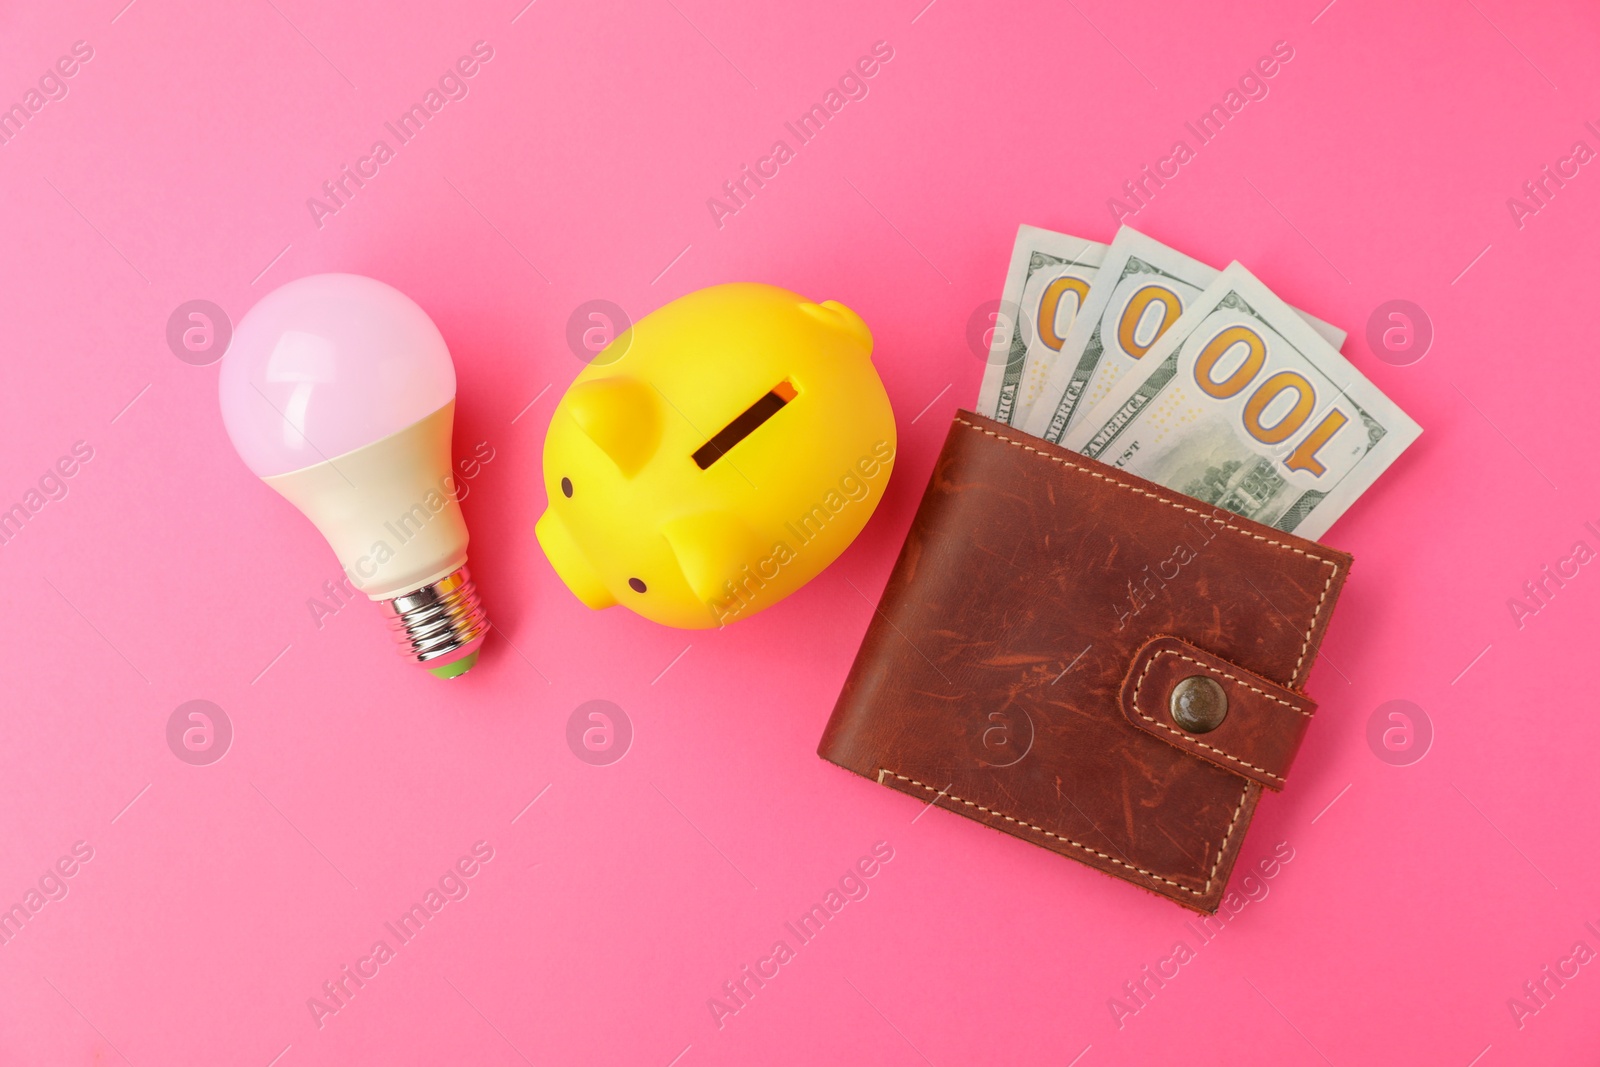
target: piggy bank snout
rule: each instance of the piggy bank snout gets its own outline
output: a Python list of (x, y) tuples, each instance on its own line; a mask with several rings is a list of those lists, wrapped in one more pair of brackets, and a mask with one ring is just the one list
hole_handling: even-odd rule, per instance
[(551, 510), (547, 510), (536, 523), (535, 534), (558, 577), (585, 605), (593, 609), (601, 609), (615, 605), (617, 601), (596, 572), (572, 536), (564, 521)]

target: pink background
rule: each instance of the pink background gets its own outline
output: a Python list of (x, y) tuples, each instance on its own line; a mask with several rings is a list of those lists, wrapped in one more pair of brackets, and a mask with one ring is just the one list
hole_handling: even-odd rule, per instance
[[(315, 4), (306, 0), (74, 0), (0, 10), (0, 103), (19, 98), (78, 39), (95, 55), (0, 153), (4, 238), (0, 300), (0, 506), (9, 507), (81, 439), (94, 456), (0, 553), (4, 569), (0, 904), (18, 900), (80, 839), (94, 855), (0, 952), (0, 1062), (7, 1064), (874, 1063), (1299, 1063), (1578, 1064), (1599, 1054), (1600, 965), (1587, 965), (1519, 1028), (1506, 1001), (1600, 926), (1594, 655), (1600, 567), (1591, 563), (1519, 630), (1506, 602), (1600, 523), (1593, 313), (1600, 165), (1590, 164), (1519, 230), (1505, 201), (1600, 122), (1600, 17), (1588, 3), (1310, 1), (1306, 3), (983, 5), (964, 0), (758, 5), (701, 0)], [(964, 340), (970, 315), (998, 292), (1019, 221), (1109, 241), (1107, 200), (1281, 39), (1295, 58), (1133, 221), (1148, 233), (1219, 266), (1239, 257), (1289, 301), (1351, 331), (1345, 354), (1426, 428), (1424, 436), (1326, 538), (1358, 560), (1309, 690), (1322, 703), (1286, 791), (1264, 799), (1235, 876), (1285, 841), (1295, 855), (1253, 902), (1120, 1029), (1107, 1001), (1192, 934), (1176, 905), (823, 764), (813, 751), (955, 408), (975, 398), (982, 365)], [(574, 307), (604, 297), (639, 314), (699, 286), (763, 280), (854, 306), (872, 326), (903, 449), (886, 504), (842, 560), (785, 605), (721, 633), (667, 631), (619, 610), (589, 613), (558, 583), (535, 543), (541, 440), (556, 397), (581, 366), (563, 340)], [(498, 627), (474, 673), (443, 684), (397, 662), (375, 609), (363, 603), (315, 625), (306, 603), (338, 569), (325, 543), (231, 453), (216, 409), (216, 367), (181, 363), (163, 338), (173, 308), (204, 297), (238, 317), (273, 285), (329, 269), (369, 273), (410, 293), (439, 323), (459, 368), (458, 455), (485, 441), (495, 453), (466, 498), (474, 570)], [(479, 39), (495, 50), (469, 88), (319, 229), (305, 203)], [(895, 58), (744, 210), (717, 227), (705, 203), (881, 39)], [(469, 888), (319, 1029), (306, 1002), (480, 839), (495, 850)], [(895, 856), (832, 924), (719, 1030), (706, 1004), (878, 840)], [(1418, 302), (1436, 325), (1434, 348), (1411, 367), (1379, 362), (1364, 337), (1372, 309), (1395, 297)], [(567, 748), (567, 717), (591, 698), (624, 708), (636, 736), (620, 763), (590, 767)], [(221, 762), (190, 767), (167, 749), (166, 722), (188, 699), (214, 700), (236, 731)], [(1367, 745), (1368, 716), (1393, 698), (1416, 702), (1437, 734), (1420, 763), (1391, 767)]]

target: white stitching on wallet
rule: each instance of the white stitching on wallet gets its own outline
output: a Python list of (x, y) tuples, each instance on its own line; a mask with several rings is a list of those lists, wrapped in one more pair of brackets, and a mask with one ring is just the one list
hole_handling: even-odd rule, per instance
[(1292, 702), (1273, 695), (1228, 672), (1202, 662), (1182, 653), (1167, 649), (1157, 653), (1150, 662), (1167, 655), (1177, 655), (1182, 659), (1214, 674), (1227, 678), (1264, 697), (1300, 713), (1307, 718), (1313, 717), (1313, 713), (1305, 710)]
[(1187, 732), (1181, 731), (1144, 713), (1138, 704), (1139, 693), (1146, 676), (1158, 660), (1164, 656), (1175, 656), (1198, 667), (1202, 670), (1228, 678), (1265, 697), (1298, 711), (1307, 718), (1313, 717), (1311, 713), (1246, 682), (1230, 673), (1222, 671), (1182, 653), (1169, 649), (1163, 649), (1151, 656), (1135, 683), (1132, 698), (1133, 707), (1140, 717), (1195, 745), (1204, 748), (1240, 765), (1263, 774), (1280, 783), (1286, 781), (1282, 777), (1268, 770), (1245, 761), (1221, 749), (1199, 740)]
[(1028, 828), (1111, 862), (1196, 896), (1203, 896), (1208, 892), (1232, 834), (1250, 787), (1247, 781), (1205, 884), (1200, 890), (1195, 890), (1143, 868), (1134, 865), (1032, 823), (1026, 822), (1007, 814), (955, 795), (946, 789), (940, 790), (915, 779), (881, 767), (877, 778), (882, 785), (883, 774), (889, 774), (899, 780), (909, 782), (929, 792), (942, 793), (946, 798)]
[[(1215, 512), (1207, 513), (1121, 481), (1068, 460), (965, 420), (958, 415), (954, 420), (975, 430), (1072, 469), (1081, 471), (1111, 484), (1199, 517), (1215, 519)], [(1223, 522), (1222, 527), (1269, 544), (1299, 554), (1329, 567), (1330, 571), (1306, 631), (1291, 683), (1298, 683), (1314, 630), (1332, 583), (1338, 573), (1337, 563), (1299, 548)]]

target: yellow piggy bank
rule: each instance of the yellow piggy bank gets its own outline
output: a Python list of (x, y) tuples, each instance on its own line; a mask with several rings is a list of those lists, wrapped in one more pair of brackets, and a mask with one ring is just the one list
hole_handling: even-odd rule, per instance
[(834, 561), (859, 533), (882, 497), (896, 453), (896, 431), (889, 399), (871, 361), (872, 335), (858, 315), (834, 301), (814, 303), (793, 292), (764, 284), (726, 284), (691, 293), (647, 315), (618, 337), (581, 372), (556, 408), (545, 443), (543, 473), (549, 502), (535, 532), (558, 576), (583, 603), (596, 610), (620, 603), (652, 621), (685, 628), (713, 627), (750, 616), (789, 595)]

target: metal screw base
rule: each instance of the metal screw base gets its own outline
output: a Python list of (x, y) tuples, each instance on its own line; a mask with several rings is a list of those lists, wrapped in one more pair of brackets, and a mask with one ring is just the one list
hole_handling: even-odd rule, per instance
[(380, 603), (388, 619), (389, 627), (398, 642), (400, 655), (445, 677), (465, 672), (446, 672), (441, 670), (476, 653), (488, 631), (490, 624), (479, 600), (467, 566), (463, 566), (438, 581)]

